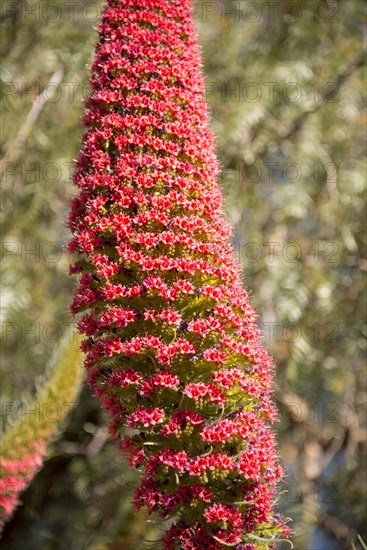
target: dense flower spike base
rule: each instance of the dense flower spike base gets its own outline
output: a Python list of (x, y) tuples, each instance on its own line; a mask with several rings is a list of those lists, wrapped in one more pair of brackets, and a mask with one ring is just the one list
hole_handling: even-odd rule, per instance
[(208, 128), (206, 106), (202, 98), (203, 80), (200, 69), (200, 55), (188, 0), (110, 0), (99, 28), (100, 38), (92, 68), (92, 95), (87, 102), (84, 120), (87, 127), (74, 179), (81, 192), (74, 201), (70, 221), (74, 236), (69, 249), (78, 254), (71, 272), (82, 274), (72, 307), (74, 313), (85, 311), (78, 328), (87, 336), (83, 344), (89, 383), (112, 417), (110, 432), (121, 439), (121, 451), (128, 453), (131, 466), (141, 469), (144, 477), (135, 495), (136, 507), (146, 506), (163, 518), (175, 518), (163, 541), (164, 549), (218, 549), (230, 546), (244, 550), (271, 548), (273, 539), (289, 531), (273, 512), (274, 488), (283, 472), (277, 462), (275, 442), (268, 425), (275, 417), (269, 388), (271, 381), (271, 360), (261, 346), (254, 312), (242, 287), (239, 266), (230, 243), (231, 228), (223, 216), (213, 138)]

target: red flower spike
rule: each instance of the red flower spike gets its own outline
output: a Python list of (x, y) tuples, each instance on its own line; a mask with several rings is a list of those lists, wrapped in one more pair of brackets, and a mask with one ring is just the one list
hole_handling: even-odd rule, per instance
[(70, 272), (82, 274), (72, 307), (73, 313), (89, 310), (79, 321), (79, 330), (87, 336), (83, 344), (89, 384), (111, 415), (110, 433), (120, 438), (125, 426), (137, 432), (120, 442), (119, 448), (129, 456), (129, 464), (143, 471), (142, 482), (135, 496), (135, 506), (143, 506), (165, 518), (178, 518), (165, 535), (164, 549), (220, 549), (231, 545), (239, 549), (271, 548), (275, 536), (290, 533), (272, 509), (276, 484), (283, 474), (277, 462), (276, 445), (268, 424), (276, 418), (269, 388), (272, 375), (272, 361), (260, 343), (261, 335), (254, 321), (255, 315), (241, 282), (240, 269), (230, 242), (231, 228), (224, 216), (213, 137), (208, 128), (207, 108), (202, 96), (201, 60), (189, 0), (109, 0), (99, 27), (100, 37), (92, 67), (91, 92), (83, 119), (87, 128), (74, 179), (81, 192), (74, 200), (69, 222), (73, 235), (69, 249), (78, 256)]

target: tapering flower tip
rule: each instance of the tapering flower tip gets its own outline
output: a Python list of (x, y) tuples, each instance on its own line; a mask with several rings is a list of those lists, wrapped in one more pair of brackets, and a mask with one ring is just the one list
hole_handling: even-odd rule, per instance
[(141, 485), (135, 496), (136, 507), (143, 506), (165, 518), (179, 518), (165, 535), (165, 549), (192, 548), (270, 548), (266, 540), (288, 532), (282, 521), (273, 512), (274, 490), (282, 471), (277, 461), (275, 441), (268, 424), (276, 418), (271, 396), (271, 359), (261, 345), (254, 312), (241, 282), (239, 265), (230, 242), (231, 229), (222, 212), (222, 194), (217, 182), (218, 168), (213, 137), (208, 129), (207, 110), (202, 94), (201, 62), (189, 0), (109, 0), (99, 28), (100, 38), (92, 66), (91, 93), (83, 118), (87, 127), (74, 179), (81, 192), (73, 201), (70, 223), (73, 235), (69, 249), (77, 255), (70, 272), (82, 274), (71, 309), (75, 313), (86, 311), (79, 321), (79, 330), (86, 335), (83, 345), (89, 384), (111, 415), (110, 432), (119, 438), (126, 426), (130, 434), (119, 445), (128, 454), (131, 465), (144, 471)]

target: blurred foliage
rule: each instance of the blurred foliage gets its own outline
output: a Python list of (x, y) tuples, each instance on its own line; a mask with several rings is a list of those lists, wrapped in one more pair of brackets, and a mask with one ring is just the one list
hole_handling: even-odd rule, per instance
[[(281, 511), (292, 518), (296, 550), (333, 550), (363, 547), (357, 534), (367, 541), (365, 514), (367, 468), (366, 464), (365, 287), (365, 126), (366, 122), (363, 37), (367, 17), (364, 0), (196, 1), (194, 10), (203, 51), (206, 88), (222, 168), (222, 182), (227, 213), (234, 225), (234, 242), (268, 346), (277, 364), (276, 398), (279, 406), (280, 453), (288, 474), (280, 502)], [(69, 259), (63, 247), (68, 237), (65, 220), (73, 190), (69, 180), (82, 129), (80, 121), (89, 73), (87, 68), (96, 38), (94, 30), (102, 2), (10, 0), (2, 3), (1, 19), (2, 179), (2, 398), (7, 412), (9, 403), (21, 403), (34, 393), (37, 379), (64, 330), (74, 331), (68, 308), (74, 284), (67, 275)], [(62, 438), (24, 496), (24, 503), (7, 526), (0, 548), (23, 549), (25, 537), (28, 549), (114, 550), (160, 547), (143, 541), (159, 539), (159, 529), (153, 525), (147, 531), (144, 514), (133, 512), (129, 496), (136, 480), (105, 432), (106, 420), (94, 400), (85, 390)]]

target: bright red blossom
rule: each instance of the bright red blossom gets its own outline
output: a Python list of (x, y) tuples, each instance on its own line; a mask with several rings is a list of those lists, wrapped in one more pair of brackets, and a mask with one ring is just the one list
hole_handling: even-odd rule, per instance
[(124, 427), (134, 428), (136, 433), (120, 441), (120, 449), (129, 455), (130, 466), (141, 469), (144, 475), (135, 496), (136, 507), (143, 506), (165, 518), (178, 517), (167, 533), (162, 546), (166, 549), (217, 550), (233, 544), (239, 550), (254, 550), (258, 547), (250, 536), (252, 532), (265, 537), (289, 532), (271, 508), (276, 484), (283, 474), (277, 462), (275, 441), (268, 424), (275, 418), (270, 389), (272, 361), (259, 342), (261, 337), (246, 291), (242, 288), (239, 265), (230, 242), (231, 228), (223, 214), (221, 192), (217, 182), (218, 166), (202, 93), (204, 84), (200, 68), (201, 62), (189, 0), (109, 0), (99, 27), (100, 38), (92, 66), (92, 94), (87, 103), (83, 121), (87, 127), (73, 182), (81, 190), (73, 202), (70, 222), (73, 238), (69, 246), (76, 257), (70, 272), (81, 274), (72, 306), (73, 313), (84, 312), (77, 327), (86, 335), (82, 348), (85, 353), (88, 382), (111, 416), (110, 433), (120, 439)]

